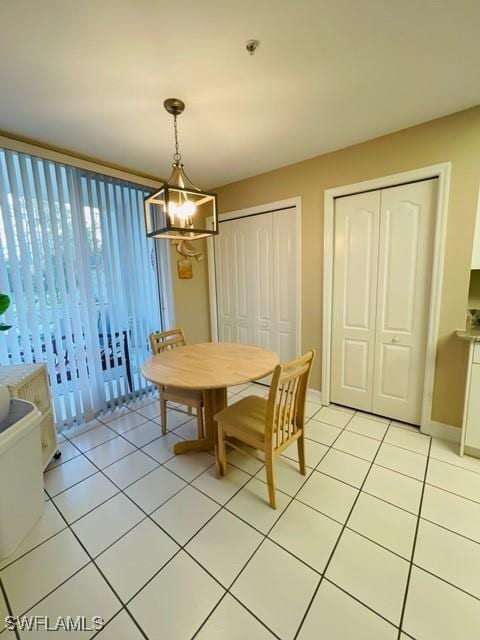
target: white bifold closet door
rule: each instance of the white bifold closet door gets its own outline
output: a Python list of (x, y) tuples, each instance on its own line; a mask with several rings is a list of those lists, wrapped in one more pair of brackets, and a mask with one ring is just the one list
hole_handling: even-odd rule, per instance
[(296, 357), (296, 296), (297, 272), (296, 213), (293, 209), (254, 215), (221, 222), (219, 235), (214, 239), (215, 259), (215, 274), (217, 297), (217, 319), (219, 340), (259, 345), (276, 351), (282, 360)]
[(333, 402), (415, 424), (420, 424), (428, 323), (437, 187), (437, 179), (424, 181), (340, 198), (335, 201), (335, 230), (331, 368), (331, 398)]

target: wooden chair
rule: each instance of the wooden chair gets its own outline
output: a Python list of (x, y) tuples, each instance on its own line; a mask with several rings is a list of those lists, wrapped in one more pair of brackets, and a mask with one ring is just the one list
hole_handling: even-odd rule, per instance
[(297, 359), (277, 366), (273, 374), (268, 400), (257, 396), (248, 396), (217, 413), (214, 418), (217, 424), (218, 441), (216, 449), (217, 463), (217, 472), (221, 475), (225, 475), (227, 462), (226, 453), (226, 444), (247, 453), (238, 446), (238, 440), (264, 453), (270, 505), (276, 509), (274, 473), (273, 462), (275, 457), (296, 440), (297, 442), (300, 472), (306, 475), (304, 437), (304, 422), (306, 395), (311, 366), (315, 353), (311, 351)]
[[(203, 392), (200, 390), (188, 390), (170, 386), (159, 386), (161, 417), (162, 434), (166, 434), (167, 430), (167, 401), (175, 402), (188, 407), (188, 413), (192, 414), (192, 408), (196, 408), (197, 430), (199, 439), (204, 437), (203, 412)], [(152, 353), (157, 354), (186, 344), (183, 329), (176, 328), (161, 332), (152, 332), (149, 337)]]

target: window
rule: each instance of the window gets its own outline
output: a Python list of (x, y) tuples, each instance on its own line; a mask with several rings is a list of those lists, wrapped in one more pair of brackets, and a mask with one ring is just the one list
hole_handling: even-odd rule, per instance
[[(9, 150), (0, 149), (0, 291), (9, 294), (13, 302), (5, 320), (14, 327), (0, 338), (0, 365), (39, 362), (47, 362), (57, 422), (60, 426), (91, 418), (110, 405), (121, 402), (127, 396), (145, 392), (149, 385), (141, 375), (141, 365), (149, 354), (148, 333), (164, 326), (162, 309), (170, 308), (167, 244), (147, 239), (144, 228), (143, 199), (147, 192), (142, 186)], [(156, 267), (160, 266), (161, 286)]]

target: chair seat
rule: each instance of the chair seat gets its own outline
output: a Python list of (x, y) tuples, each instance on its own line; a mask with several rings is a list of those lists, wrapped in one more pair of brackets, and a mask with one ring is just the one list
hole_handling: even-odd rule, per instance
[(265, 437), (265, 427), (267, 407), (267, 400), (257, 396), (248, 396), (215, 414), (214, 418), (217, 422), (221, 423), (225, 431), (233, 435), (240, 434), (248, 437), (253, 441), (264, 441)]
[(166, 387), (163, 387), (162, 393), (166, 399), (170, 398), (175, 400), (180, 403), (189, 404), (197, 404), (203, 402), (203, 391), (194, 389), (186, 389), (170, 386)]

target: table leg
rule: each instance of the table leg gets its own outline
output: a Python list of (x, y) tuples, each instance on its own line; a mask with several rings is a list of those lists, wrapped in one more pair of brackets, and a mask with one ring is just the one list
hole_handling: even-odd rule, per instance
[(221, 388), (217, 389), (212, 389), (204, 390), (204, 419), (205, 437), (200, 439), (183, 441), (175, 444), (173, 449), (175, 454), (180, 454), (192, 451), (205, 451), (215, 449), (216, 444), (215, 425), (213, 417), (216, 413), (226, 407), (227, 403), (227, 393), (226, 388)]

